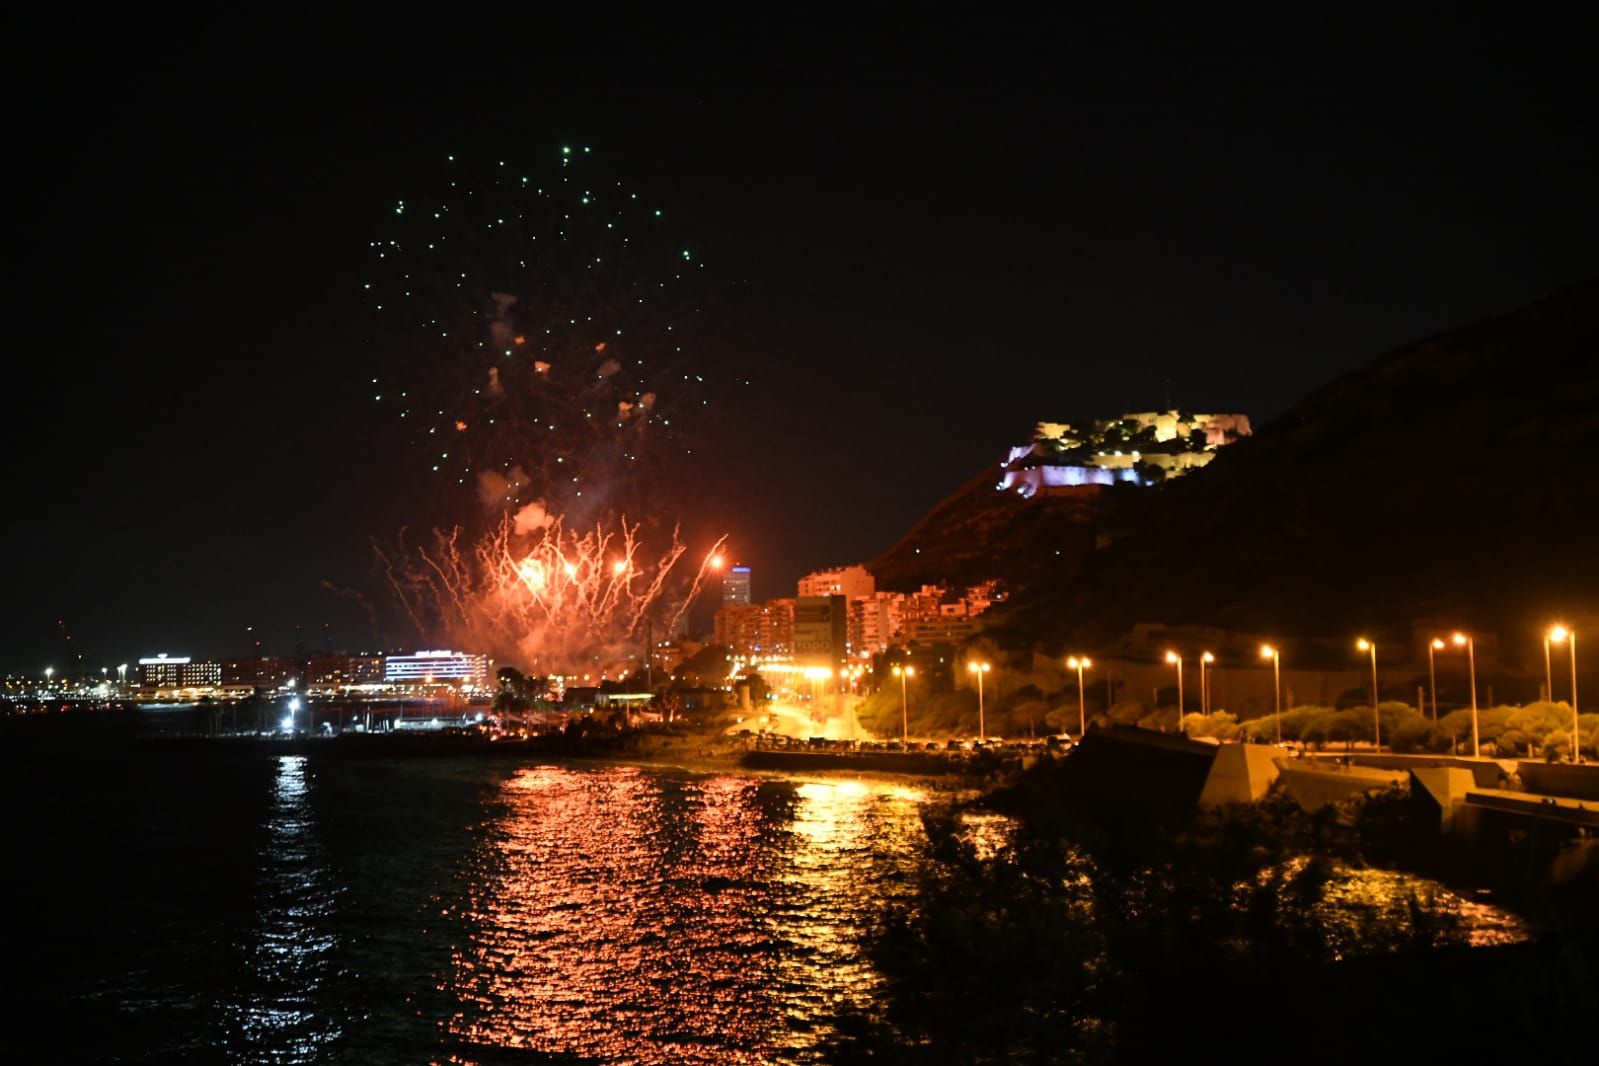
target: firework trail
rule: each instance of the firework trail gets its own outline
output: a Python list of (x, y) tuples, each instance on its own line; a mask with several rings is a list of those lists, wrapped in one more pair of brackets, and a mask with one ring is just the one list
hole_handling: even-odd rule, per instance
[(383, 328), (382, 364), (372, 378), (374, 402), (393, 411), (450, 516), (424, 546), (379, 549), (390, 587), (421, 634), (517, 660), (531, 669), (567, 674), (618, 663), (639, 650), (640, 628), (649, 620), (669, 630), (703, 586), (720, 550), (720, 540), (690, 573), (678, 520), (665, 517), (670, 493), (694, 447), (683, 429), (708, 402), (703, 376), (691, 370), (705, 355), (703, 268), (695, 252), (665, 230), (664, 212), (622, 184), (593, 174), (587, 148), (562, 148), (554, 172), (536, 178), (500, 164), (472, 177), (451, 158), (442, 196), (395, 203), (392, 235), (371, 243), (372, 270), (364, 289)]
[(671, 630), (719, 566), (725, 538), (699, 559), (683, 595), (670, 598), (688, 570), (678, 568), (688, 549), (674, 532), (664, 551), (648, 552), (639, 537), (639, 526), (619, 517), (615, 526), (571, 532), (556, 518), (534, 534), (518, 533), (510, 517), (496, 531), (472, 544), (463, 544), (459, 530), (434, 532), (432, 543), (395, 557), (382, 553), (388, 579), (420, 632), (445, 632), (468, 647), (493, 649), (503, 656), (515, 655), (530, 671), (563, 674), (587, 670), (603, 672), (636, 656), (646, 620), (655, 620)]

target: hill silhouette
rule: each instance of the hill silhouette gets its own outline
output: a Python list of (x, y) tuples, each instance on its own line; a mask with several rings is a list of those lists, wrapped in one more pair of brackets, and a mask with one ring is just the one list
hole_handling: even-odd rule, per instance
[(1016, 639), (1049, 646), (1070, 639), (1105, 639), (1140, 621), (1210, 625), (1295, 636), (1397, 628), (1415, 619), (1443, 619), (1489, 631), (1544, 624), (1550, 617), (1583, 618), (1599, 613), (1599, 284), (1584, 283), (1523, 309), (1401, 347), (1321, 387), (1250, 438), (1224, 449), (1201, 471), (1155, 488), (1026, 501), (994, 491), (997, 466), (940, 505), (871, 568), (889, 588), (938, 575), (959, 584), (982, 570), (1014, 582), (1015, 596), (997, 624)]

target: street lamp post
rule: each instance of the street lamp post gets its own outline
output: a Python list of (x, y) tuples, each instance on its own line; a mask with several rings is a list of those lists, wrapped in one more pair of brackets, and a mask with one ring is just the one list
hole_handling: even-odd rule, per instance
[[(1571, 672), (1571, 702), (1573, 723), (1571, 733), (1572, 755), (1573, 763), (1579, 762), (1580, 758), (1575, 633), (1562, 625), (1556, 625), (1549, 630), (1545, 639), (1546, 667), (1548, 662), (1548, 647), (1550, 642), (1563, 643), (1569, 640), (1569, 645)], [(1549, 699), (1553, 701), (1552, 685)]]
[(1080, 737), (1086, 734), (1086, 716), (1083, 671), (1092, 666), (1091, 660), (1086, 657), (1078, 657), (1074, 656), (1067, 659), (1067, 666), (1077, 672), (1079, 695), (1080, 725)]
[(900, 678), (902, 693), (902, 750), (908, 750), (908, 713), (907, 678), (915, 675), (914, 667), (907, 665), (903, 666), (895, 665), (892, 669), (893, 674)]
[(1429, 663), (1429, 678), (1432, 718), (1435, 724), (1438, 719), (1436, 684), (1435, 655), (1436, 651), (1444, 649), (1446, 645), (1441, 638), (1433, 638), (1429, 643), (1428, 649)]
[(1372, 681), (1372, 691), (1374, 722), (1374, 750), (1380, 751), (1380, 716), (1379, 712), (1380, 694), (1377, 671), (1375, 643), (1365, 638), (1360, 638), (1357, 642), (1357, 649), (1369, 653), (1370, 658)]
[(1543, 648), (1546, 671), (1546, 682), (1543, 699), (1550, 703), (1554, 703), (1550, 648), (1553, 629), (1545, 633), (1543, 640)]
[(1276, 743), (1280, 745), (1282, 741), (1281, 724), (1280, 650), (1272, 645), (1262, 645), (1261, 650), (1261, 658), (1269, 658), (1273, 661), (1275, 727)]
[(1177, 711), (1176, 730), (1178, 734), (1182, 732), (1181, 720), (1183, 713), (1183, 700), (1182, 657), (1175, 652), (1168, 650), (1165, 657), (1167, 663), (1175, 665), (1177, 676)]
[(1473, 737), (1473, 757), (1480, 757), (1480, 743), (1479, 720), (1475, 677), (1474, 638), (1470, 635), (1460, 632), (1452, 634), (1452, 642), (1457, 646), (1464, 646), (1468, 653), (1468, 664), (1470, 703), (1472, 715)]
[(979, 740), (986, 738), (986, 726), (984, 714), (984, 702), (983, 685), (984, 675), (991, 670), (991, 664), (987, 662), (978, 662), (974, 661), (968, 663), (968, 669), (976, 675), (978, 684), (979, 706)]
[(1201, 713), (1208, 715), (1210, 711), (1210, 692), (1207, 681), (1207, 667), (1214, 663), (1216, 657), (1211, 653), (1205, 650), (1200, 657), (1201, 677)]

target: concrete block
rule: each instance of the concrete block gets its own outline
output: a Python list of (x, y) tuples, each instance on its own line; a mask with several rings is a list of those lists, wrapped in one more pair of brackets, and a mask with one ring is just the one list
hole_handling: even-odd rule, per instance
[(1457, 812), (1464, 805), (1466, 793), (1476, 787), (1472, 770), (1460, 767), (1424, 767), (1411, 770), (1411, 793), (1413, 798), (1431, 808), (1436, 807), (1439, 829), (1450, 830)]
[(1212, 764), (1199, 799), (1199, 806), (1213, 808), (1236, 803), (1252, 803), (1261, 800), (1279, 775), (1275, 759), (1286, 757), (1286, 750), (1275, 745), (1233, 743), (1221, 745)]

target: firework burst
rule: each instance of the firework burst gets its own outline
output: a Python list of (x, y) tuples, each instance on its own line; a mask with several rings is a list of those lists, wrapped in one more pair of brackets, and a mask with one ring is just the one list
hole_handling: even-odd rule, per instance
[(580, 531), (567, 529), (561, 519), (552, 516), (536, 530), (520, 529), (509, 516), (496, 531), (472, 544), (463, 544), (459, 530), (435, 532), (432, 544), (383, 559), (389, 582), (420, 632), (440, 632), (465, 645), (517, 657), (535, 672), (572, 673), (585, 669), (603, 673), (636, 656), (646, 623), (655, 620), (673, 628), (721, 563), (722, 539), (692, 565), (681, 565), (688, 550), (675, 530), (664, 548), (651, 553), (640, 537), (640, 527), (621, 516), (611, 528), (603, 525)]
[(374, 402), (392, 408), (451, 516), (425, 546), (379, 550), (391, 588), (420, 633), (521, 661), (531, 669), (554, 673), (585, 672), (623, 662), (638, 648), (645, 622), (673, 627), (705, 583), (722, 541), (692, 565), (676, 519), (667, 518), (667, 485), (682, 485), (682, 468), (695, 449), (683, 429), (708, 402), (705, 377), (689, 368), (704, 365), (703, 266), (692, 248), (667, 233), (665, 212), (619, 182), (592, 173), (587, 149), (561, 149), (554, 172), (537, 179), (500, 164), (471, 177), (451, 158), (442, 196), (395, 203), (392, 235), (372, 243), (373, 269), (365, 290), (383, 326), (383, 365), (373, 377)]

